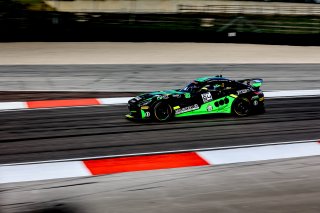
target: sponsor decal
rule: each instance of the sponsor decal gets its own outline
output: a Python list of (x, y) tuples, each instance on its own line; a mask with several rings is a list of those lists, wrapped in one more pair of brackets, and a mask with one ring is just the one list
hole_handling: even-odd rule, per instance
[(146, 110), (144, 109), (149, 109), (149, 106), (142, 106), (141, 109)]
[(237, 98), (238, 96), (234, 94), (230, 94), (230, 97)]
[(170, 97), (167, 95), (163, 95), (163, 99), (168, 99)]
[(214, 102), (214, 104), (217, 108), (218, 107), (225, 105), (229, 103), (229, 99), (226, 97), (225, 99), (221, 99), (218, 101)]
[(264, 101), (264, 97), (262, 97), (258, 100), (260, 101)]
[(239, 95), (244, 94), (250, 91), (249, 89), (244, 89), (242, 90), (238, 90), (237, 93)]
[(209, 112), (213, 110), (213, 107), (210, 105), (207, 106), (207, 111)]
[(253, 103), (254, 106), (257, 106), (258, 105), (258, 101), (256, 100), (254, 100)]
[(252, 100), (259, 99), (259, 96), (254, 96), (253, 95)]
[(184, 96), (185, 94), (185, 98), (190, 98), (191, 97), (190, 93), (185, 93)]
[(180, 109), (180, 106), (176, 106), (172, 108), (175, 110)]
[(201, 94), (203, 102), (206, 103), (212, 101), (212, 97), (210, 92), (206, 92), (208, 93)]
[(177, 109), (175, 113), (178, 114), (179, 114), (195, 110), (199, 109), (199, 108), (198, 104), (194, 104), (194, 105), (186, 107), (179, 109)]
[(151, 113), (150, 115), (150, 112), (145, 112), (146, 117), (150, 117)]
[(179, 98), (182, 96), (179, 94), (175, 94), (173, 95), (172, 96), (172, 97)]

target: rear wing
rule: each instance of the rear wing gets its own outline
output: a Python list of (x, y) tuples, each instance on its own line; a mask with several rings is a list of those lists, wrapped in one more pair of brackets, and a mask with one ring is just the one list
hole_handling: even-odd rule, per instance
[(255, 89), (259, 89), (261, 86), (263, 82), (263, 79), (255, 78), (251, 78), (253, 79), (247, 79), (239, 80), (238, 82), (251, 86)]

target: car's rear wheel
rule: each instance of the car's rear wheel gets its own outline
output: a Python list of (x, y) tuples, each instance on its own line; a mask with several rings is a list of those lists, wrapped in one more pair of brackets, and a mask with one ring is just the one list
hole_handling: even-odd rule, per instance
[(240, 99), (236, 99), (232, 107), (232, 111), (234, 115), (242, 117), (245, 116), (249, 115), (249, 114), (251, 110), (251, 106), (249, 100), (245, 98), (238, 98)]
[(155, 120), (160, 121), (167, 121), (171, 119), (173, 114), (173, 112), (172, 108), (168, 103), (164, 102), (157, 102), (154, 106), (154, 116)]

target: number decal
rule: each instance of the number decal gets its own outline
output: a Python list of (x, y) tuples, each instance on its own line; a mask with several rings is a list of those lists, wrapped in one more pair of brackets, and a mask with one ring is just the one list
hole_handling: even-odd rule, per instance
[(212, 96), (210, 92), (206, 92), (208, 93), (201, 94), (203, 102), (206, 103), (211, 101), (212, 100)]

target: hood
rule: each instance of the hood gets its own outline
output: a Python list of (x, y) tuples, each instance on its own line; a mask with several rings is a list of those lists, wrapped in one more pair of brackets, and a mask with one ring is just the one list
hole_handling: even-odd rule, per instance
[(142, 94), (130, 100), (131, 103), (135, 103), (133, 102), (139, 103), (147, 101), (145, 100), (150, 100), (154, 98), (154, 97), (158, 97), (158, 99), (165, 99), (169, 97), (170, 96), (178, 95), (182, 95), (187, 93), (189, 92), (185, 92), (178, 90), (166, 90), (164, 91), (158, 91), (147, 93)]
[(145, 94), (144, 95), (159, 96), (159, 95), (164, 96), (175, 95), (179, 95), (187, 93), (179, 90), (166, 90), (164, 91), (157, 91)]

